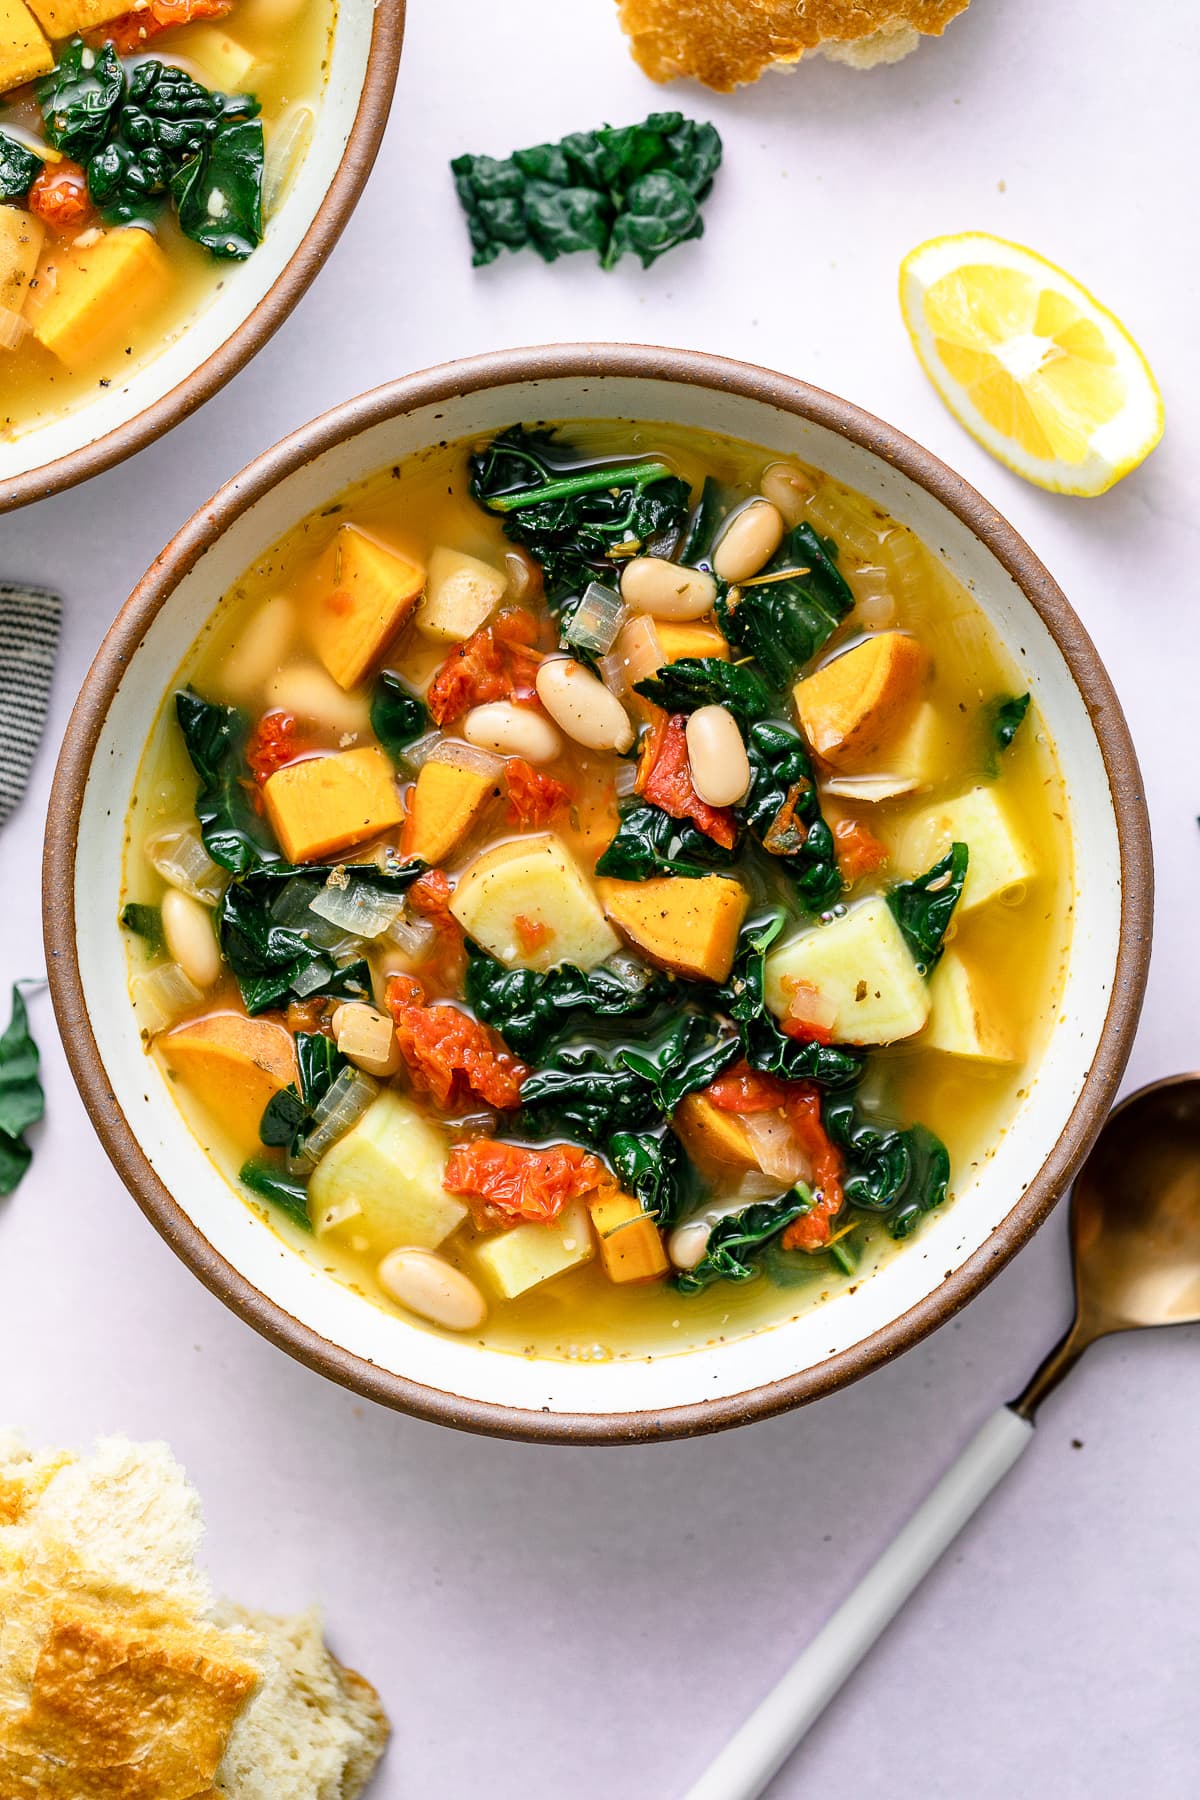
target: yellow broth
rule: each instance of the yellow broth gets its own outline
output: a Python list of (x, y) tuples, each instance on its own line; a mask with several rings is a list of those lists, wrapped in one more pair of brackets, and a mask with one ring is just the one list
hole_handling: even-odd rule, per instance
[[(264, 231), (284, 198), (309, 139), (326, 78), (335, 9), (331, 0), (236, 0), (226, 17), (174, 26), (156, 35), (139, 50), (120, 57), (127, 70), (153, 58), (180, 68), (211, 91), (251, 92), (260, 104), (265, 150), (263, 193)], [(13, 349), (0, 331), (0, 437), (12, 438), (86, 403), (100, 390), (116, 388), (183, 334), (219, 293), (235, 266), (182, 234), (173, 207), (166, 203), (146, 220), (166, 260), (165, 292), (148, 295), (133, 281), (94, 344), (79, 359), (62, 360), (27, 330)], [(26, 142), (44, 141), (42, 119), (32, 83), (0, 95), (0, 133), (11, 132)], [(34, 281), (43, 284), (68, 254), (76, 237), (95, 231), (103, 222), (91, 211), (76, 231), (47, 228)], [(69, 39), (51, 45), (59, 56)], [(103, 26), (88, 41), (100, 42)]]
[[(1014, 1063), (979, 1061), (923, 1047), (920, 1036), (872, 1051), (861, 1091), (889, 1120), (922, 1122), (944, 1140), (952, 1162), (948, 1205), (995, 1149), (1037, 1061), (1060, 997), (1073, 903), (1070, 846), (1055, 750), (1034, 708), (995, 764), (995, 779), (1022, 826), (1036, 862), (1035, 877), (1018, 889), (951, 921), (947, 942), (988, 971), (988, 1001), (1021, 1050)], [(970, 595), (906, 529), (818, 471), (810, 471), (815, 491), (806, 511), (820, 532), (834, 537), (857, 605), (813, 661), (818, 667), (868, 632), (895, 627), (914, 634), (932, 655), (926, 694), (937, 720), (929, 779), (913, 794), (870, 805), (825, 798), (827, 810), (863, 821), (890, 843), (917, 810), (988, 779), (983, 705), (997, 696), (1023, 693), (1027, 684)], [(858, 1265), (848, 1274), (826, 1252), (789, 1258), (786, 1286), (764, 1277), (684, 1296), (667, 1281), (614, 1285), (596, 1258), (505, 1303), (489, 1288), (473, 1255), (481, 1236), (468, 1221), (439, 1251), (485, 1289), (490, 1313), (478, 1337), (492, 1347), (532, 1356), (605, 1360), (659, 1355), (769, 1327), (868, 1277), (884, 1256), (904, 1252), (877, 1222), (859, 1219), (850, 1240)], [(275, 596), (306, 594), (315, 564), (339, 527), (350, 521), (399, 554), (424, 564), (435, 545), (448, 545), (501, 567), (512, 546), (467, 491), (467, 444), (432, 449), (354, 488), (303, 521), (254, 565), (223, 599), (179, 670), (177, 682), (256, 717), (271, 705), (264, 681), (248, 692), (239, 674), (239, 650), (249, 621)], [(662, 453), (697, 493), (706, 473), (718, 476), (735, 498), (753, 495), (768, 456), (751, 446), (669, 426), (613, 422), (562, 428), (586, 455)], [(155, 905), (165, 887), (142, 853), (148, 837), (191, 820), (196, 784), (168, 698), (146, 751), (128, 824), (127, 898)], [(549, 766), (577, 795), (571, 815), (554, 826), (589, 871), (616, 828), (612, 754), (585, 752), (568, 740), (562, 760)], [(279, 1212), (245, 1196), (295, 1248), (375, 1304), (396, 1310), (374, 1277), (380, 1257), (395, 1246), (349, 1222), (314, 1238), (297, 1231)], [(242, 1161), (259, 1151), (174, 1080), (171, 1089), (204, 1147), (232, 1182)], [(408, 624), (384, 659), (422, 688), (451, 647), (422, 640)], [(453, 878), (489, 843), (513, 836), (513, 826), (496, 823), (469, 836), (445, 865)], [(194, 1010), (197, 1016), (241, 1005), (229, 971)], [(302, 624), (278, 653), (277, 670), (314, 663)], [(378, 1003), (386, 974), (413, 966), (386, 946), (370, 953)], [(129, 938), (134, 985), (149, 965), (143, 946)], [(849, 898), (888, 886), (887, 867), (852, 890)], [(344, 728), (316, 734), (330, 750), (346, 743)], [(602, 1035), (637, 1038), (636, 1023)], [(364, 718), (369, 681), (358, 693)]]

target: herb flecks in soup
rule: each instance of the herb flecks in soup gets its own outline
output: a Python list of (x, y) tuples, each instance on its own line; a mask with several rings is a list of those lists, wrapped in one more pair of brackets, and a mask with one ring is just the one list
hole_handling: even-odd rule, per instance
[(0, 431), (12, 434), (88, 393), (121, 382), (151, 348), (157, 349), (218, 285), (223, 264), (251, 255), (303, 149), (321, 76), (329, 11), (314, 0), (146, 0), (131, 10), (120, 0), (6, 0), (0, 15)]
[(205, 1146), (289, 1238), (382, 1306), (531, 1355), (647, 1355), (760, 1328), (863, 1278), (984, 1162), (1010, 1119), (1055, 1007), (1069, 926), (1069, 855), (1057, 769), (1037, 712), (979, 608), (909, 531), (824, 476), (747, 446), (672, 428), (607, 424), (505, 433), (487, 445), (440, 447), (366, 484), (296, 529), (230, 593), (191, 655), (147, 754), (132, 825), (126, 912), (136, 1007), (148, 1041)]

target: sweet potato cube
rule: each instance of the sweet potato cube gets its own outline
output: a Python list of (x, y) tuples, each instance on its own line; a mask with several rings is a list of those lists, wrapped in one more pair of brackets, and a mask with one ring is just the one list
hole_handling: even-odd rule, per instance
[(700, 1092), (685, 1097), (673, 1115), (672, 1127), (690, 1156), (703, 1168), (716, 1172), (756, 1168), (758, 1163), (744, 1124), (736, 1115), (718, 1108)]
[(347, 690), (360, 682), (413, 611), (424, 590), (426, 571), (349, 524), (341, 526), (316, 565), (308, 622), (311, 641), (322, 662), (340, 686)]
[(240, 1143), (258, 1141), (259, 1124), (266, 1106), (276, 1093), (298, 1078), (293, 1039), (283, 1025), (267, 1019), (249, 1019), (240, 1012), (218, 1012), (181, 1025), (159, 1036), (156, 1043), (167, 1067)]
[(54, 57), (49, 45), (35, 18), (22, 0), (0, 0), (0, 92), (4, 92), (50, 71), (54, 66)]
[(440, 864), (465, 837), (490, 799), (499, 792), (495, 777), (480, 770), (452, 764), (432, 757), (422, 765), (409, 799), (402, 841), (404, 856), (419, 858), (432, 866)]
[(904, 631), (876, 632), (833, 659), (810, 676), (796, 683), (793, 692), (799, 721), (811, 746), (824, 761), (840, 769), (864, 769), (908, 720), (924, 679), (928, 658), (922, 644)]
[(630, 1283), (658, 1279), (667, 1272), (669, 1265), (657, 1225), (644, 1212), (639, 1201), (628, 1194), (618, 1192), (605, 1194), (587, 1201), (592, 1223), (598, 1239), (602, 1263), (609, 1278), (615, 1283)]
[(129, 0), (28, 0), (29, 6), (48, 36), (54, 40), (90, 31), (130, 11)]
[(702, 621), (680, 622), (660, 620), (655, 622), (658, 642), (666, 662), (672, 663), (685, 658), (716, 658), (729, 661), (730, 652), (727, 640), (716, 626)]
[(381, 749), (373, 746), (316, 757), (291, 764), (273, 774), (263, 787), (263, 796), (270, 823), (288, 859), (295, 864), (326, 858), (392, 829), (402, 821), (403, 811), (389, 761)]
[(669, 877), (632, 882), (603, 878), (596, 883), (606, 915), (640, 951), (662, 967), (692, 978), (724, 981), (730, 973), (741, 924), (750, 900), (740, 882), (715, 874), (696, 879)]
[(48, 249), (39, 266), (37, 284), (26, 311), (35, 339), (67, 366), (75, 368), (127, 338), (130, 325), (163, 301), (173, 279), (167, 258), (150, 233), (138, 227), (123, 227), (106, 232), (86, 248)]
[(0, 309), (20, 315), (25, 310), (30, 294), (29, 284), (37, 265), (44, 238), (44, 227), (34, 215), (15, 207), (0, 205)]

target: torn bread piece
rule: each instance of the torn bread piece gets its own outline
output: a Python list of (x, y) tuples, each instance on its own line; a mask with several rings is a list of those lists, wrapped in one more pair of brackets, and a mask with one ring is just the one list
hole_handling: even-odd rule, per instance
[(690, 76), (721, 93), (756, 80), (767, 68), (793, 66), (806, 53), (817, 52), (860, 69), (897, 61), (917, 47), (922, 35), (940, 35), (955, 16), (964, 11), (970, 0), (618, 0), (620, 22), (629, 36), (634, 57), (645, 71), (659, 83)]
[(337, 1800), (356, 1800), (368, 1784), (388, 1739), (388, 1719), (371, 1684), (339, 1664), (324, 1644), (318, 1612), (284, 1620), (215, 1602), (207, 1578), (197, 1565), (202, 1529), (198, 1498), (165, 1445), (104, 1438), (89, 1457), (30, 1451), (13, 1435), (0, 1432), (0, 1795), (6, 1800)]

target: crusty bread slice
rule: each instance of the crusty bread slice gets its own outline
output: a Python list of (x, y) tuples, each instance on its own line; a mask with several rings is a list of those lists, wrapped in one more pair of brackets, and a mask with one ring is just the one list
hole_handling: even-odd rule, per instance
[(629, 35), (634, 56), (646, 72), (659, 82), (691, 76), (722, 93), (757, 79), (767, 68), (792, 66), (806, 54), (817, 51), (861, 69), (898, 60), (917, 47), (923, 34), (939, 35), (970, 0), (617, 0), (621, 24)]
[(303, 1800), (355, 1800), (369, 1782), (388, 1739), (387, 1718), (371, 1684), (341, 1666), (325, 1647), (317, 1612), (281, 1620), (214, 1603), (208, 1579), (196, 1565), (202, 1530), (198, 1498), (166, 1447), (105, 1438), (87, 1459), (60, 1452), (31, 1453), (10, 1435), (0, 1434), (0, 1800)]

